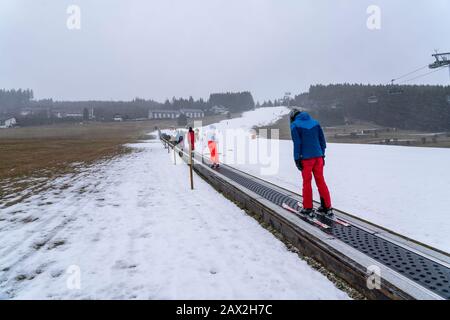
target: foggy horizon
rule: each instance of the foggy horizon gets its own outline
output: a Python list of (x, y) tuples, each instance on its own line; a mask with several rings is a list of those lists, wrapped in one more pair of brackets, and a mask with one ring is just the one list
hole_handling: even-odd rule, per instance
[[(182, 0), (162, 1), (92, 1), (83, 0), (61, 1), (45, 1), (4, 0), (0, 5), (1, 18), (0, 23), (0, 88), (33, 89), (36, 99), (48, 98), (69, 101), (104, 100), (131, 100), (137, 97), (162, 102), (173, 97), (208, 98), (210, 93), (223, 92), (250, 91), (256, 101), (280, 98), (287, 90), (295, 94), (307, 91), (310, 85), (337, 83), (389, 84), (390, 80), (433, 62), (433, 51), (449, 52), (450, 21), (442, 19), (443, 12), (450, 12), (450, 2), (442, 0), (408, 2), (404, 0), (393, 2), (388, 0), (372, 1), (282, 1), (262, 0), (230, 1)], [(426, 84), (449, 85), (449, 71), (443, 70), (404, 84)], [(369, 15), (366, 11), (369, 5), (378, 5), (381, 11), (381, 29), (371, 31), (366, 24)], [(69, 5), (78, 5), (81, 11), (81, 29), (69, 30), (66, 24), (69, 15), (67, 9)], [(431, 71), (426, 69), (418, 74)]]

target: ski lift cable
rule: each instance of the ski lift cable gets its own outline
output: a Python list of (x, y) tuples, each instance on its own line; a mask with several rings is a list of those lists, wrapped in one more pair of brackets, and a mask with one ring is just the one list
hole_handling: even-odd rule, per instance
[(442, 67), (441, 67), (437, 69), (415, 77), (408, 79), (398, 84), (403, 84), (426, 76), (439, 71), (444, 69), (448, 67), (444, 66)]
[(417, 72), (422, 70), (429, 67), (427, 66), (429, 65), (424, 65), (426, 66), (423, 66), (419, 68), (405, 74), (399, 77), (392, 79), (391, 82), (392, 83), (396, 81), (406, 77)]

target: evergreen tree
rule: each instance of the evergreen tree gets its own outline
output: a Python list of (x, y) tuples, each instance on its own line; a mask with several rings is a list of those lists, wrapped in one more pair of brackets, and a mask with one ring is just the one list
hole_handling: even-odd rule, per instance
[(83, 110), (83, 121), (88, 121), (89, 119), (89, 112), (88, 108), (85, 107)]
[(186, 126), (188, 121), (187, 116), (183, 114), (180, 114), (180, 115), (177, 120), (177, 124), (180, 126)]

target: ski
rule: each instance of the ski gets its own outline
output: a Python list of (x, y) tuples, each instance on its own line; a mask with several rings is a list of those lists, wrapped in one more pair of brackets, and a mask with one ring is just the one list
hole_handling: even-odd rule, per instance
[[(316, 210), (314, 210), (315, 213), (319, 215), (325, 219), (329, 220), (346, 227), (348, 227), (351, 225), (348, 222), (335, 216), (331, 217), (333, 218), (328, 217), (321, 212), (319, 212)], [(298, 203), (299, 206), (302, 206), (300, 205), (302, 204)]]
[(302, 214), (297, 210), (296, 210), (285, 203), (283, 203), (282, 206), (284, 209), (296, 215), (304, 220), (308, 220), (307, 221), (316, 225), (324, 229), (329, 229), (330, 227), (330, 226), (326, 224), (319, 221), (318, 219), (309, 217), (303, 214)]

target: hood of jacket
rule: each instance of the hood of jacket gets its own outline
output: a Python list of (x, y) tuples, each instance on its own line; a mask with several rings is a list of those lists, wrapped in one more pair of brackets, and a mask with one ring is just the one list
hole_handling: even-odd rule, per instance
[(296, 116), (294, 123), (295, 124), (301, 127), (308, 129), (310, 129), (315, 126), (318, 125), (318, 122), (311, 117), (308, 112), (302, 112)]

